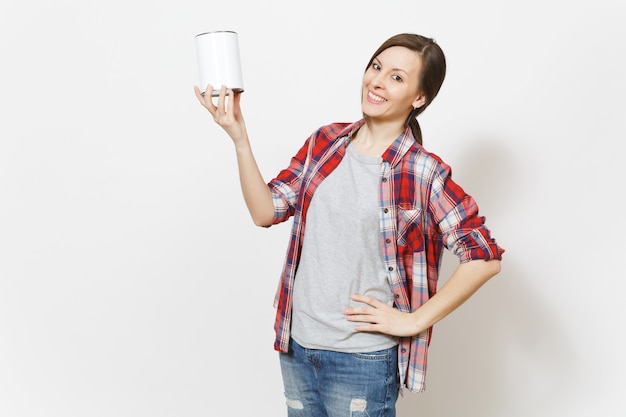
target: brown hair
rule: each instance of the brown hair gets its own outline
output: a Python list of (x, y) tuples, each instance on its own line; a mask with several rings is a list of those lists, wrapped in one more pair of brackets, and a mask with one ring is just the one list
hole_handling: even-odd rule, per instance
[(420, 89), (424, 94), (426, 98), (424, 105), (411, 111), (406, 121), (405, 126), (410, 126), (413, 134), (418, 143), (422, 145), (422, 137), (420, 125), (416, 117), (423, 112), (433, 100), (438, 93), (444, 80), (446, 71), (446, 62), (444, 53), (437, 43), (433, 39), (415, 34), (403, 33), (391, 37), (384, 42), (375, 52), (367, 65), (366, 70), (370, 67), (374, 59), (385, 50), (391, 47), (400, 46), (407, 48), (418, 53), (422, 58), (422, 70), (419, 76), (418, 84)]

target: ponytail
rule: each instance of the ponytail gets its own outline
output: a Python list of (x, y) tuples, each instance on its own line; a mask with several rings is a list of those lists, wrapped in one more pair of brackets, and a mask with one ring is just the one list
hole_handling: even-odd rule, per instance
[(419, 108), (414, 108), (407, 119), (405, 127), (410, 127), (413, 135), (418, 144), (422, 145), (422, 134), (420, 125), (418, 119), (417, 121), (417, 116), (424, 110), (424, 106)]

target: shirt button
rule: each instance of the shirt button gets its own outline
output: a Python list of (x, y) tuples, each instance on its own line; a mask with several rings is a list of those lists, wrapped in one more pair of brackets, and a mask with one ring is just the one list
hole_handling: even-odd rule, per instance
[(406, 348), (401, 348), (401, 352), (404, 353), (406, 353)]
[(393, 265), (392, 267), (391, 265), (388, 269), (389, 271), (393, 271), (394, 269)]
[(387, 238), (386, 241), (386, 243), (391, 243), (391, 239)]
[(396, 298), (396, 299), (400, 298), (400, 295), (396, 294), (394, 294), (394, 298)]
[(383, 177), (382, 180), (382, 182), (387, 182), (387, 178), (385, 177)]
[(382, 211), (384, 211), (384, 213), (388, 213), (389, 210), (390, 209), (386, 208)]

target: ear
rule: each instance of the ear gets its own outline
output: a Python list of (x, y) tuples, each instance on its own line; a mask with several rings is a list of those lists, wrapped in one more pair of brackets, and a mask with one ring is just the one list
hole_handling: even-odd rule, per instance
[(412, 105), (414, 109), (422, 107), (425, 103), (426, 101), (426, 97), (424, 93), (420, 92), (417, 97), (414, 101)]

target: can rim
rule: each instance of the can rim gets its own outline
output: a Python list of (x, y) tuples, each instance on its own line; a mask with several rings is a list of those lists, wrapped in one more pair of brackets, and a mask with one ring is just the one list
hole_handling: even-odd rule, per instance
[(237, 34), (237, 32), (228, 30), (219, 30), (215, 31), (210, 31), (201, 33), (196, 35), (195, 37), (196, 37), (209, 34), (220, 33), (230, 33)]

